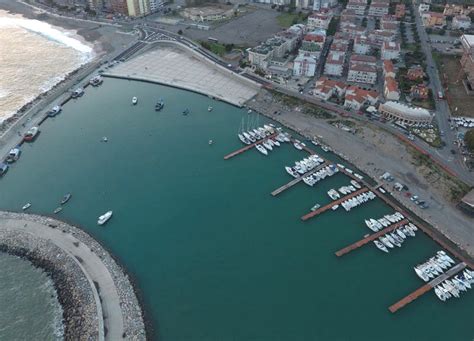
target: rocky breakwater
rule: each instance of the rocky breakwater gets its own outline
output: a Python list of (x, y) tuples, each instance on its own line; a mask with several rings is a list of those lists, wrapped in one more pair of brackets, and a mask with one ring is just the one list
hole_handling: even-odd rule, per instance
[(66, 340), (81, 339), (87, 340), (92, 339), (98, 339), (98, 322), (97, 309), (93, 295), (88, 281), (76, 262), (67, 254), (57, 246), (46, 240), (36, 238), (29, 234), (21, 231), (4, 230), (0, 228), (0, 251), (27, 259), (37, 267), (41, 268), (52, 278), (63, 312), (64, 336)]
[(129, 277), (122, 268), (98, 242), (82, 230), (64, 222), (44, 216), (6, 212), (0, 212), (0, 250), (26, 258), (49, 273), (54, 281), (63, 310), (65, 329), (65, 339), (83, 340), (114, 339), (146, 340), (145, 325), (142, 310)]

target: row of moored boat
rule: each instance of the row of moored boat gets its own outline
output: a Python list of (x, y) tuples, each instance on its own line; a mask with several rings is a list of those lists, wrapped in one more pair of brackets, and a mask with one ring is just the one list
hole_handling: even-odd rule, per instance
[(427, 261), (414, 267), (416, 273), (420, 278), (426, 282), (436, 277), (455, 264), (455, 261), (450, 257), (443, 251), (438, 251), (435, 257), (432, 257)]
[(391, 224), (396, 223), (404, 219), (404, 216), (399, 212), (395, 212), (395, 213), (390, 215), (386, 215), (383, 217), (379, 219), (375, 219), (371, 218), (370, 219), (366, 219), (365, 222), (368, 228), (375, 232), (381, 230), (386, 227), (390, 226)]
[(330, 177), (338, 173), (340, 171), (339, 170), (335, 165), (331, 164), (331, 165), (326, 166), (314, 173), (310, 175), (303, 178), (303, 181), (308, 185), (312, 187), (313, 186), (318, 182), (325, 179), (325, 178)]
[(378, 238), (378, 240), (374, 240), (374, 243), (377, 248), (382, 251), (388, 253), (390, 249), (396, 247), (394, 246), (400, 247), (408, 237), (408, 236), (415, 237), (415, 233), (418, 229), (413, 223), (409, 223), (405, 225), (398, 228), (393, 231), (386, 234)]
[(265, 138), (275, 133), (275, 129), (273, 126), (267, 125), (262, 126), (264, 127), (258, 127), (254, 129), (250, 129), (247, 131), (243, 131), (239, 133), (238, 132), (238, 137), (241, 142), (247, 145), (249, 145)]
[(297, 178), (314, 169), (320, 165), (325, 161), (317, 155), (313, 154), (308, 157), (303, 159), (299, 161), (296, 161), (294, 166), (293, 167), (285, 166), (285, 170), (288, 171), (286, 172), (295, 178)]
[(362, 204), (367, 202), (376, 198), (376, 196), (372, 191), (368, 191), (346, 200), (341, 203), (341, 205), (346, 211), (350, 211), (351, 209), (361, 205)]
[(474, 284), (474, 271), (467, 269), (462, 273), (457, 275), (450, 279), (445, 280), (440, 284), (434, 288), (435, 293), (441, 301), (445, 301), (453, 296), (459, 298), (461, 293), (466, 291), (472, 287), (471, 284)]

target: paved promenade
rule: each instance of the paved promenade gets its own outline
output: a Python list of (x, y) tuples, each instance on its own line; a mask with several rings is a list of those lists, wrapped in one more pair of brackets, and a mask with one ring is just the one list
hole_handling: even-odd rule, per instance
[[(141, 340), (146, 339), (144, 324), (141, 309), (130, 282), (120, 267), (100, 245), (88, 235), (79, 229), (53, 219), (34, 215), (0, 212), (0, 235), (17, 237), (22, 235), (33, 240), (46, 241), (54, 244), (78, 264), (91, 286), (98, 307), (97, 314), (104, 315), (99, 317), (99, 326), (106, 329), (105, 340), (117, 340), (122, 339), (124, 334), (128, 339)], [(104, 330), (99, 330), (99, 335), (104, 335)]]
[(103, 74), (118, 77), (149, 81), (193, 91), (236, 105), (241, 106), (257, 94), (260, 88), (258, 84), (244, 78), (206, 59), (192, 50), (178, 45), (164, 44), (159, 45), (153, 50), (144, 53), (126, 62), (120, 64)]

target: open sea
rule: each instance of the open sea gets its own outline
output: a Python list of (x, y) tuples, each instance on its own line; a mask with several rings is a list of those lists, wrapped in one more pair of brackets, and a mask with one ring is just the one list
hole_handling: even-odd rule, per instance
[(64, 78), (66, 74), (76, 69), (93, 58), (92, 48), (80, 41), (76, 34), (72, 31), (67, 31), (40, 21), (27, 19), (19, 15), (13, 15), (0, 9), (0, 123), (12, 115), (25, 104), (32, 100), (40, 94), (48, 90)]
[[(106, 78), (102, 86), (95, 88), (88, 87), (84, 96), (65, 105), (61, 114), (44, 122), (36, 142), (23, 145), (21, 158), (0, 181), (0, 209), (19, 210), (27, 201), (32, 203), (31, 212), (50, 215), (66, 192), (74, 194), (58, 217), (79, 225), (96, 238), (117, 257), (136, 281), (157, 337), (163, 341), (198, 340), (251, 340), (260, 341), (293, 340), (472, 340), (474, 336), (474, 293), (470, 291), (443, 303), (431, 291), (392, 315), (387, 307), (425, 283), (414, 274), (413, 266), (433, 256), (440, 247), (421, 232), (387, 255), (370, 244), (338, 259), (333, 253), (370, 233), (363, 220), (369, 217), (378, 218), (393, 211), (378, 199), (350, 211), (329, 211), (307, 222), (299, 220), (316, 203), (323, 205), (330, 201), (326, 191), (349, 183), (349, 178), (340, 173), (311, 188), (301, 183), (274, 198), (269, 192), (292, 180), (283, 168), (308, 155), (286, 143), (265, 157), (253, 149), (226, 162), (222, 156), (243, 146), (236, 136), (242, 121), (267, 122), (263, 117), (249, 116), (246, 111), (194, 93), (152, 84)], [(97, 216), (111, 209), (115, 214), (105, 227), (96, 226)], [(153, 110), (158, 98), (164, 98), (165, 107), (160, 113)], [(321, 155), (336, 160), (335, 155), (316, 149)], [(132, 96), (138, 96), (138, 105), (131, 105)], [(180, 114), (186, 108), (191, 109), (188, 116)], [(211, 113), (207, 111), (209, 104), (215, 108)], [(109, 142), (100, 142), (105, 135)], [(0, 318), (0, 327), (7, 322)]]

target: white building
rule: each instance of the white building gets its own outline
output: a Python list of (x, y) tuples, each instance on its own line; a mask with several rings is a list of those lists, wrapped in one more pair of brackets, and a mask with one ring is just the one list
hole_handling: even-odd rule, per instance
[(300, 55), (294, 60), (293, 67), (293, 74), (294, 76), (303, 77), (313, 77), (315, 73), (316, 67), (316, 63), (317, 63), (316, 59), (308, 54), (304, 54), (306, 55)]
[(471, 21), (470, 17), (463, 15), (458, 15), (460, 16), (455, 16), (452, 21), (452, 28), (457, 29), (461, 29), (465, 30), (470, 29), (471, 25)]
[(313, 9), (314, 11), (318, 11), (322, 9), (328, 9), (337, 5), (337, 0), (314, 0), (313, 3)]
[(266, 45), (260, 45), (253, 48), (247, 50), (248, 52), (248, 57), (250, 64), (254, 66), (262, 69), (266, 69), (270, 60), (273, 56), (273, 51), (271, 47)]
[(354, 53), (359, 54), (366, 55), (370, 53), (371, 51), (371, 46), (370, 41), (366, 36), (362, 35), (355, 36), (353, 48)]
[(313, 13), (308, 17), (307, 24), (309, 30), (313, 30), (317, 28), (327, 29), (331, 20), (331, 19), (330, 15), (321, 13)]
[(324, 74), (328, 75), (337, 76), (342, 76), (343, 71), (344, 59), (344, 54), (341, 54), (330, 52), (327, 57), (324, 69)]
[(364, 64), (365, 65), (373, 66), (375, 67), (377, 63), (377, 58), (373, 56), (364, 55), (352, 54), (350, 58), (350, 63)]
[(430, 5), (425, 3), (421, 3), (418, 8), (419, 13), (428, 12), (430, 9)]
[(333, 95), (341, 97), (344, 95), (347, 85), (341, 81), (331, 80), (326, 77), (322, 77), (316, 81), (314, 90), (313, 91), (313, 95), (317, 98), (323, 100), (329, 100)]
[(349, 109), (354, 110), (359, 110), (365, 104), (375, 105), (378, 100), (378, 94), (376, 91), (366, 90), (360, 88), (356, 86), (350, 86), (346, 89), (344, 106)]
[(348, 74), (347, 81), (352, 82), (370, 84), (375, 84), (377, 79), (377, 68), (373, 65), (364, 64), (360, 63), (351, 63), (349, 69)]
[(159, 10), (164, 4), (164, 0), (149, 0), (150, 4), (150, 10), (151, 12), (155, 12)]
[(346, 9), (354, 11), (356, 15), (362, 16), (366, 13), (365, 12), (367, 5), (367, 1), (363, 0), (349, 0), (349, 1), (347, 4)]
[(295, 0), (295, 7), (298, 8), (305, 9), (310, 8), (310, 0)]
[(389, 3), (381, 2), (376, 2), (372, 1), (372, 2), (369, 9), (368, 15), (371, 16), (380, 17), (385, 15), (389, 13)]
[(415, 107), (410, 107), (406, 105), (396, 102), (392, 101), (387, 102), (382, 104), (381, 103), (378, 109), (380, 113), (389, 119), (400, 121), (404, 124), (409, 125), (428, 124), (432, 122), (433, 116), (429, 111), (423, 108)]
[(381, 53), (381, 57), (383, 60), (392, 59), (398, 59), (400, 55), (400, 44), (396, 42), (384, 42), (382, 45)]

